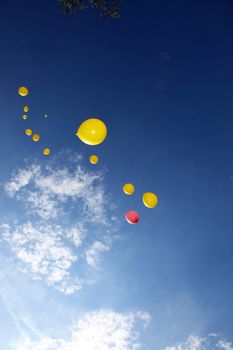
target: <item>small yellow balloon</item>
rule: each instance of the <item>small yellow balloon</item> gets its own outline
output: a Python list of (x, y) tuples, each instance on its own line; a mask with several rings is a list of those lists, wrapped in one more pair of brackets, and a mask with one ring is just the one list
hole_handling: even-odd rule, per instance
[(26, 128), (25, 133), (27, 136), (31, 136), (32, 134), (32, 130), (31, 129), (27, 129)]
[(147, 192), (143, 194), (143, 202), (146, 207), (150, 208), (154, 208), (158, 203), (158, 198), (155, 194), (150, 192)]
[(25, 106), (23, 110), (25, 110), (23, 111), (27, 113), (29, 110), (28, 106)]
[(128, 195), (132, 195), (133, 194), (135, 190), (134, 185), (130, 183), (126, 183), (123, 187), (123, 189), (124, 193)]
[(22, 117), (25, 121), (28, 117), (25, 113)]
[(22, 88), (21, 86), (18, 90), (18, 93), (19, 95), (24, 97), (28, 95), (29, 93), (28, 89), (27, 88), (22, 86)]
[(96, 155), (91, 155), (89, 159), (90, 163), (93, 164), (97, 164), (99, 161), (99, 157)]
[(34, 142), (35, 141), (39, 141), (40, 139), (40, 135), (38, 134), (34, 134), (32, 138)]
[(97, 145), (103, 142), (105, 139), (107, 135), (107, 128), (104, 122), (99, 119), (93, 118), (92, 118), (83, 122), (78, 129), (76, 134), (80, 139), (80, 140), (86, 144), (91, 145)]
[(49, 155), (51, 152), (52, 151), (48, 148), (44, 148), (43, 153), (45, 155)]

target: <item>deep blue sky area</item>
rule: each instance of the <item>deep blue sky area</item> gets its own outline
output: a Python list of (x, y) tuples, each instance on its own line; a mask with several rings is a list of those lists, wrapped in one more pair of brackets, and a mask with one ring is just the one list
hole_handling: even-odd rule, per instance
[[(108, 139), (94, 150), (101, 158), (100, 169), (106, 169), (106, 187), (114, 204), (118, 207), (116, 215), (121, 224), (120, 235), (124, 238), (114, 243), (113, 251), (106, 256), (101, 279), (80, 297), (87, 307), (111, 307), (121, 310), (139, 307), (151, 313), (153, 321), (143, 337), (146, 350), (162, 350), (196, 332), (200, 335), (215, 332), (233, 342), (233, 256), (232, 252), (233, 242), (233, 2), (225, 0), (204, 1), (164, 0), (133, 1), (127, 0), (122, 1), (122, 19), (102, 21), (94, 9), (73, 15), (65, 15), (60, 11), (57, 1), (0, 0), (0, 132), (1, 184), (9, 180), (11, 172), (29, 158), (44, 162), (37, 144), (30, 142), (24, 135), (26, 122), (21, 119), (22, 105), (29, 105), (31, 118), (28, 125), (42, 133), (41, 147), (50, 146), (54, 156), (64, 148), (82, 154), (84, 165), (89, 168), (88, 157), (93, 151), (74, 136), (81, 122), (89, 117), (97, 117), (104, 120), (108, 127)], [(159, 197), (159, 206), (150, 210), (143, 206), (141, 196), (144, 191), (154, 191)], [(127, 209), (137, 209), (141, 216), (140, 224), (134, 226), (126, 225), (123, 215)], [(126, 182), (134, 182), (136, 191), (132, 199), (123, 196), (122, 185)], [(3, 216), (13, 211), (1, 190), (0, 209)], [(16, 92), (20, 85), (28, 86), (30, 94), (23, 102)], [(79, 296), (71, 296), (70, 302), (73, 308), (79, 303)], [(93, 293), (97, 296), (95, 301), (91, 300)], [(49, 118), (42, 118), (46, 112)]]

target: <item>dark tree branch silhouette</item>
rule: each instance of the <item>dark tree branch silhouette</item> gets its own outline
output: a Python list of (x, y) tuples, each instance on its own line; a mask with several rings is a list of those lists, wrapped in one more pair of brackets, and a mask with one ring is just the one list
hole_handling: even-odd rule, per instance
[(65, 13), (72, 13), (77, 12), (90, 8), (95, 8), (99, 10), (101, 18), (106, 18), (110, 17), (116, 19), (120, 17), (120, 1), (122, 0), (58, 0), (62, 9)]

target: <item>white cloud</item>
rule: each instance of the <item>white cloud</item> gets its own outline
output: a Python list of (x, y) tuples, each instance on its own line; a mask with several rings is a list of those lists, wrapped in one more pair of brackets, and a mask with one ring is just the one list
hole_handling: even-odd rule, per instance
[(225, 350), (233, 350), (233, 348), (232, 343), (227, 342), (223, 340), (219, 340), (217, 334), (213, 333), (211, 333), (206, 337), (202, 338), (198, 336), (190, 335), (186, 341), (170, 347), (170, 346), (165, 348), (165, 350), (220, 350), (218, 349)]
[(21, 169), (16, 172), (12, 177), (11, 181), (6, 183), (5, 188), (6, 192), (10, 197), (14, 197), (15, 194), (23, 188), (28, 185), (33, 178), (38, 172), (40, 168), (39, 165), (35, 165), (33, 164), (30, 168), (26, 169)]
[(30, 207), (30, 212), (36, 213), (37, 215), (43, 219), (56, 219), (60, 212), (62, 216), (61, 207), (60, 209), (58, 203), (54, 197), (48, 194), (47, 194), (40, 191), (36, 192), (32, 191), (27, 191), (26, 195), (24, 197), (20, 197), (28, 204), (29, 209)]
[[(105, 192), (102, 173), (88, 171), (75, 161), (68, 166), (61, 166), (60, 159), (44, 165), (33, 164), (25, 169), (18, 169), (4, 186), (6, 194), (20, 202), (24, 211), (23, 218), (21, 212), (16, 217), (16, 222), (4, 222), (1, 227), (2, 231), (2, 240), (8, 243), (15, 257), (20, 263), (20, 269), (30, 274), (35, 279), (41, 279), (51, 286), (66, 294), (70, 294), (82, 288), (83, 284), (92, 282), (91, 270), (98, 268), (104, 253), (110, 249), (112, 242), (116, 237), (114, 233), (116, 225), (108, 197)], [(73, 269), (80, 262), (81, 268)]]
[(165, 350), (200, 350), (204, 349), (202, 347), (204, 339), (197, 336), (191, 335), (190, 335), (186, 341), (175, 346), (170, 347), (166, 347)]
[(86, 260), (88, 264), (89, 265), (96, 268), (98, 267), (103, 251), (104, 252), (109, 250), (109, 247), (101, 242), (97, 241), (95, 241), (86, 252)]
[(106, 223), (106, 195), (102, 183), (102, 174), (99, 172), (94, 173), (88, 172), (80, 165), (76, 165), (74, 171), (64, 166), (61, 170), (59, 167), (49, 166), (43, 168), (39, 165), (33, 164), (25, 169), (19, 169), (5, 185), (5, 192), (10, 197), (15, 197), (23, 202), (32, 213), (43, 219), (57, 219), (60, 215), (64, 215), (67, 211), (64, 204), (71, 200), (73, 204), (79, 201), (82, 203), (82, 214), (89, 222), (102, 223)]
[[(61, 227), (57, 225), (33, 225), (30, 221), (22, 225), (16, 226), (12, 231), (9, 225), (2, 225), (2, 239), (9, 244), (16, 257), (21, 264), (21, 269), (31, 273), (32, 277), (35, 279), (40, 279), (44, 278), (49, 285), (53, 285), (57, 289), (66, 293), (67, 295), (70, 289), (69, 283), (71, 278), (69, 270), (71, 266), (78, 258), (76, 254), (62, 241), (62, 237), (64, 237), (64, 233)], [(81, 288), (81, 284), (76, 281), (73, 284), (73, 290), (77, 290)]]
[(219, 349), (226, 350), (233, 350), (233, 344), (222, 340), (220, 340), (217, 345), (218, 345)]
[[(93, 281), (91, 274), (98, 268), (104, 253), (110, 249), (111, 241), (114, 237), (109, 237), (107, 242), (103, 236), (103, 241), (96, 241), (96, 236), (91, 233), (81, 224), (76, 224), (65, 228), (57, 224), (50, 224), (39, 221), (35, 223), (28, 221), (23, 224), (14, 223), (14, 225), (4, 224), (1, 225), (2, 237), (2, 242), (6, 242), (9, 246), (19, 264), (19, 269), (24, 272), (29, 273), (34, 280), (43, 280), (49, 285), (66, 294), (71, 294), (81, 289), (83, 285)], [(88, 273), (86, 277), (81, 277), (83, 269), (89, 268)], [(76, 267), (72, 273), (71, 271), (73, 266)]]
[(140, 334), (137, 328), (139, 326), (137, 321), (141, 321), (142, 324), (151, 317), (146, 312), (139, 312), (123, 314), (115, 312), (111, 310), (101, 310), (87, 313), (70, 328), (70, 339), (54, 339), (47, 336), (43, 336), (39, 339), (33, 340), (27, 336), (20, 340), (17, 346), (17, 350), (50, 350), (54, 349), (59, 350), (75, 350), (79, 349), (92, 350), (135, 350), (141, 348), (141, 345), (139, 340)]

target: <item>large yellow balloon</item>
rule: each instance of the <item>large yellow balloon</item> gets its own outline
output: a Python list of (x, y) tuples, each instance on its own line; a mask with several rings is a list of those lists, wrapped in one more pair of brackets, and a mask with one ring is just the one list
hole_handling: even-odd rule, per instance
[(22, 88), (21, 86), (18, 90), (19, 95), (25, 97), (23, 96), (27, 96), (29, 93), (28, 89), (27, 88), (22, 86)]
[(40, 135), (38, 134), (34, 134), (32, 138), (34, 142), (35, 141), (39, 141), (40, 139)]
[(25, 106), (23, 110), (25, 110), (23, 111), (27, 113), (29, 110), (28, 106)]
[(89, 159), (91, 164), (97, 164), (99, 161), (99, 157), (96, 155), (91, 155)]
[(103, 142), (105, 139), (107, 135), (107, 128), (104, 122), (99, 119), (93, 118), (87, 120), (82, 123), (77, 131), (76, 135), (80, 138), (81, 141), (89, 145), (97, 145)]
[(132, 195), (134, 193), (135, 189), (134, 190), (134, 185), (130, 183), (126, 183), (123, 187), (123, 189), (124, 193), (128, 195)]
[(51, 152), (52, 151), (48, 148), (44, 148), (43, 153), (45, 155), (49, 155)]
[(32, 134), (32, 130), (31, 129), (27, 129), (26, 128), (25, 133), (27, 136), (31, 136)]
[(25, 121), (28, 117), (25, 113), (22, 117)]
[(158, 198), (155, 194), (150, 192), (147, 192), (143, 194), (143, 202), (146, 207), (150, 208), (154, 208), (158, 203)]

